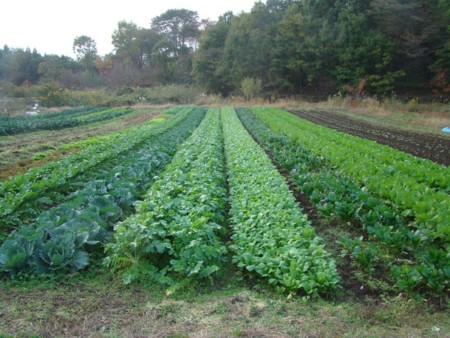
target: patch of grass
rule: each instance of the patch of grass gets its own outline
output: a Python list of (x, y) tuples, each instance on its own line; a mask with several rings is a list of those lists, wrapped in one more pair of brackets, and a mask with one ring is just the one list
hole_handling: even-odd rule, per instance
[(0, 335), (29, 336), (102, 336), (113, 337), (136, 336), (193, 337), (213, 336), (218, 337), (285, 337), (328, 336), (351, 337), (387, 336), (406, 337), (436, 336), (436, 329), (442, 337), (450, 333), (448, 313), (431, 311), (426, 303), (409, 300), (401, 296), (389, 299), (358, 301), (349, 300), (338, 302), (315, 300), (304, 302), (298, 296), (288, 300), (286, 296), (277, 294), (267, 288), (261, 287), (257, 290), (245, 283), (240, 272), (232, 270), (215, 284), (194, 285), (170, 296), (166, 295), (164, 288), (157, 285), (145, 284), (122, 286), (119, 277), (103, 271), (98, 266), (88, 271), (68, 276), (62, 280), (46, 281), (41, 279), (8, 281), (0, 283)]

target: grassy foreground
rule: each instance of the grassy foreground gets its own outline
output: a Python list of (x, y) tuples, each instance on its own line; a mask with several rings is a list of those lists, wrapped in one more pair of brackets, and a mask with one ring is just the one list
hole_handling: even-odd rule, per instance
[(214, 286), (196, 285), (168, 297), (162, 287), (151, 285), (136, 285), (125, 287), (120, 280), (109, 274), (91, 270), (87, 273), (74, 275), (57, 282), (46, 282), (39, 280), (24, 282), (14, 281), (0, 284), (0, 336), (40, 336), (144, 337), (349, 337), (446, 337), (450, 332), (448, 313), (431, 311), (426, 302), (407, 300), (400, 296), (387, 300), (303, 300), (299, 297), (288, 299), (250, 281), (238, 272), (233, 272), (221, 279), (220, 284)]

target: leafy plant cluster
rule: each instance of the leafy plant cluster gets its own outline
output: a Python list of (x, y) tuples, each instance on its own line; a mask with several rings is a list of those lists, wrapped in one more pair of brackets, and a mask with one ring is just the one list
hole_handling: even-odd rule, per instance
[(39, 130), (52, 130), (69, 128), (81, 125), (88, 124), (115, 118), (132, 112), (132, 109), (128, 108), (117, 108), (113, 109), (90, 107), (84, 107), (86, 108), (75, 109), (71, 109), (60, 112), (33, 116), (0, 117), (0, 136), (31, 132)]
[(94, 250), (93, 246), (106, 243), (111, 236), (110, 231), (114, 224), (134, 211), (134, 203), (140, 199), (157, 174), (161, 171), (174, 155), (177, 145), (187, 138), (192, 131), (197, 127), (204, 115), (203, 113), (191, 114), (190, 119), (184, 119), (167, 131), (148, 138), (144, 146), (138, 151), (129, 153), (125, 161), (121, 164), (109, 170), (105, 170), (97, 179), (87, 182), (83, 188), (73, 193), (68, 201), (42, 213), (34, 224), (25, 225), (14, 231), (10, 235), (0, 248), (0, 271), (13, 275), (19, 273), (46, 274), (64, 273), (81, 269), (89, 265), (89, 252)]
[[(319, 154), (331, 154), (332, 150), (326, 149), (322, 152), (315, 153), (304, 140), (310, 140), (316, 131), (312, 129), (297, 131), (295, 139), (271, 130), (247, 110), (240, 110), (239, 115), (247, 127), (263, 145), (267, 147), (281, 164), (290, 171), (300, 190), (307, 196), (321, 214), (327, 218), (337, 219), (343, 224), (350, 223), (365, 231), (367, 238), (357, 236), (352, 239), (347, 235), (340, 240), (345, 252), (349, 252), (356, 261), (372, 275), (376, 275), (378, 268), (391, 268), (391, 276), (400, 290), (410, 291), (423, 289), (434, 292), (440, 293), (448, 286), (449, 268), (446, 257), (448, 242), (437, 233), (440, 229), (430, 227), (417, 220), (412, 213), (388, 199), (381, 197), (369, 188), (361, 184), (331, 161)], [(292, 121), (276, 120), (277, 115), (285, 113), (276, 110), (254, 109), (255, 114), (281, 132), (289, 129), (293, 134), (296, 127)], [(335, 143), (323, 140), (317, 147), (330, 147)], [(358, 147), (351, 146), (346, 150), (347, 154)], [(359, 138), (354, 138), (354, 143), (362, 142)], [(372, 165), (366, 161), (365, 166)], [(337, 132), (329, 130), (329, 134)], [(356, 163), (361, 163), (353, 157)], [(430, 182), (436, 182), (429, 177)]]
[(202, 123), (187, 141), (182, 144), (172, 161), (146, 194), (145, 199), (136, 205), (137, 213), (115, 226), (114, 240), (106, 247), (109, 254), (106, 260), (106, 264), (116, 270), (124, 270), (123, 277), (125, 284), (138, 279), (147, 279), (172, 285), (176, 284), (178, 278), (192, 279), (197, 278), (201, 279), (210, 278), (217, 274), (226, 258), (227, 249), (221, 238), (225, 231), (223, 225), (225, 221), (226, 183), (224, 163), (222, 130), (219, 109), (210, 109)]
[(411, 216), (415, 218), (415, 223), (417, 227), (431, 230), (434, 234), (434, 238), (448, 239), (450, 228), (450, 201), (449, 197), (450, 187), (450, 168), (401, 152), (392, 148), (340, 132), (302, 120), (285, 111), (277, 110), (259, 110), (256, 114), (276, 130), (282, 130), (290, 137), (298, 141), (315, 154), (324, 157), (331, 165), (335, 165), (338, 169), (369, 189), (372, 193), (397, 205), (402, 211), (405, 216)]
[(80, 175), (92, 170), (98, 165), (119, 155), (124, 154), (145, 141), (153, 135), (165, 132), (188, 117), (194, 109), (189, 107), (183, 107), (175, 117), (160, 125), (148, 124), (98, 138), (89, 144), (83, 144), (83, 149), (55, 162), (50, 162), (40, 167), (32, 169), (26, 173), (15, 176), (8, 181), (0, 182), (0, 230), (5, 231), (16, 217), (18, 209), (33, 208), (32, 204), (41, 197), (44, 192), (54, 191), (70, 182)]
[(22, 115), (18, 116), (0, 116), (0, 135), (7, 135), (30, 131), (42, 129), (53, 129), (50, 128), (55, 121), (60, 121), (62, 125), (64, 121), (87, 114), (103, 111), (108, 108), (102, 107), (97, 107), (87, 106), (85, 107), (69, 109), (57, 112), (53, 112), (31, 116), (26, 116)]
[[(124, 152), (105, 160), (94, 167), (76, 176), (53, 188), (40, 193), (39, 197), (28, 200), (20, 205), (14, 212), (5, 217), (0, 220), (0, 224), (4, 225), (3, 231), (3, 235), (0, 231), (0, 244), (6, 236), (8, 230), (14, 229), (23, 224), (29, 224), (35, 221), (38, 216), (45, 210), (67, 201), (71, 193), (83, 188), (87, 182), (98, 179), (104, 176), (104, 172), (109, 171), (116, 166), (128, 162), (128, 157), (132, 154), (136, 153), (143, 147), (147, 146), (145, 142), (138, 144), (128, 151)], [(76, 152), (96, 144), (100, 144), (109, 138), (107, 136), (98, 136), (64, 144), (58, 150), (65, 154)], [(38, 159), (43, 158), (52, 154), (53, 150), (37, 153), (33, 159)], [(148, 122), (148, 124), (157, 124), (166, 120), (163, 118), (156, 118)]]
[(339, 280), (334, 261), (325, 250), (321, 239), (316, 235), (307, 218), (300, 210), (284, 179), (276, 169), (264, 152), (246, 131), (232, 108), (225, 108), (223, 114), (225, 149), (229, 185), (230, 189), (231, 221), (234, 232), (231, 247), (234, 253), (233, 260), (238, 266), (265, 278), (280, 291), (294, 292), (300, 290), (313, 294), (335, 288)]

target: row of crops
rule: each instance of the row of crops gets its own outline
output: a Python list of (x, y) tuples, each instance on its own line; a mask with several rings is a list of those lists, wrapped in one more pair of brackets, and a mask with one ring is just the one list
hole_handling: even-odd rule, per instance
[(76, 190), (87, 181), (97, 179), (95, 171), (102, 163), (109, 171), (112, 167), (110, 160), (121, 159), (115, 163), (122, 163), (121, 154), (126, 159), (130, 152), (141, 146), (153, 135), (165, 133), (179, 123), (186, 120), (191, 123), (200, 112), (205, 110), (201, 108), (195, 109), (195, 113), (191, 114), (193, 108), (184, 108), (172, 119), (159, 126), (152, 123), (140, 126), (120, 132), (83, 141), (71, 145), (82, 149), (56, 162), (50, 162), (41, 167), (32, 169), (25, 174), (15, 176), (8, 181), (0, 182), (0, 196), (1, 200), (0, 217), (0, 230), (7, 230), (23, 221), (27, 222), (36, 215), (36, 210), (39, 211), (47, 205), (52, 205), (59, 202), (61, 194), (65, 195)]
[(90, 124), (115, 118), (128, 114), (133, 110), (130, 108), (111, 108), (113, 109), (102, 107), (83, 107), (85, 108), (69, 109), (60, 112), (56, 112), (39, 115), (31, 116), (0, 117), (0, 136), (13, 135), (21, 133), (25, 133), (42, 130), (56, 130)]
[(447, 291), (450, 268), (448, 261), (449, 181), (448, 168), (357, 138), (308, 123), (282, 110), (257, 108), (253, 109), (178, 107), (167, 112), (172, 116), (165, 122), (140, 126), (86, 143), (84, 149), (63, 159), (32, 170), (0, 184), (1, 237), (0, 242), (0, 273), (4, 275), (57, 275), (82, 269), (100, 258), (104, 266), (122, 274), (125, 283), (141, 280), (149, 280), (176, 288), (196, 280), (213, 280), (222, 276), (231, 262), (247, 274), (264, 281), (280, 292), (300, 292), (312, 295), (329, 293), (339, 289), (340, 279), (334, 258), (298, 204), (286, 181), (267, 154), (288, 172), (297, 189), (307, 196), (325, 224), (339, 227), (341, 236), (337, 238), (341, 250), (366, 277), (386, 283), (390, 289), (441, 294)]
[[(175, 286), (179, 280), (208, 279), (220, 276), (229, 257), (240, 267), (265, 279), (282, 291), (295, 291), (302, 290), (310, 294), (334, 288), (339, 280), (335, 268), (333, 259), (326, 253), (320, 240), (296, 204), (285, 182), (266, 155), (246, 132), (233, 109), (229, 108), (220, 112), (216, 109), (209, 110), (205, 119), (189, 140), (182, 145), (171, 163), (151, 188), (143, 201), (138, 204), (136, 213), (115, 228), (114, 239), (107, 247), (108, 256), (106, 263), (116, 269), (125, 269), (124, 278), (125, 283), (144, 278)], [(228, 176), (230, 210), (227, 221), (227, 199), (226, 180)], [(229, 246), (224, 242), (229, 231), (233, 232)]]
[(379, 279), (402, 291), (430, 291), (434, 293), (446, 292), (450, 275), (449, 259), (450, 201), (448, 194), (450, 186), (449, 168), (419, 159), (387, 147), (307, 122), (281, 110), (273, 109), (256, 109), (252, 111), (241, 109), (239, 115), (247, 127), (264, 147), (268, 149), (282, 166), (289, 171), (299, 190), (306, 196), (327, 223), (337, 222), (341, 224), (341, 236), (338, 240), (343, 250), (364, 273), (361, 278)]

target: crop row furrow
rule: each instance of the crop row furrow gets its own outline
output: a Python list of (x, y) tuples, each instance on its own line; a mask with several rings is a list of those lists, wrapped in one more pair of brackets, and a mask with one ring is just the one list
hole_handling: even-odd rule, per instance
[[(435, 233), (426, 227), (419, 228), (411, 227), (408, 220), (388, 201), (382, 200), (353, 181), (351, 177), (347, 176), (305, 146), (294, 141), (282, 134), (277, 133), (270, 129), (247, 110), (239, 110), (239, 115), (246, 126), (261, 143), (270, 150), (274, 157), (288, 170), (300, 189), (310, 200), (323, 217), (338, 219), (346, 230), (348, 222), (360, 227), (367, 233), (367, 239), (358, 236), (352, 240), (348, 235), (339, 239), (345, 251), (349, 252), (356, 261), (371, 274), (376, 274), (376, 268), (391, 269), (391, 277), (400, 289), (409, 291), (425, 288), (439, 293), (445, 288), (448, 271), (448, 263), (445, 263), (446, 251), (445, 241), (437, 239)], [(412, 263), (404, 266), (405, 260)], [(290, 124), (286, 124), (284, 128), (289, 128)]]
[(398, 206), (404, 217), (413, 216), (415, 224), (418, 228), (427, 228), (437, 238), (447, 241), (450, 233), (450, 200), (448, 192), (450, 188), (450, 179), (449, 168), (400, 152), (394, 149), (320, 126), (301, 119), (281, 110), (275, 109), (254, 109), (255, 114), (276, 131), (284, 133), (317, 156), (323, 157), (329, 165), (335, 166), (337, 170), (350, 177), (356, 182), (363, 185), (372, 193)]
[[(325, 157), (331, 158), (335, 161), (340, 161), (344, 164), (352, 160), (357, 160), (372, 161), (377, 164), (377, 168), (373, 169), (386, 175), (393, 174), (393, 170), (398, 176), (409, 177), (419, 183), (423, 183), (433, 189), (450, 192), (450, 177), (441, 175), (442, 171), (450, 172), (445, 167), (425, 159), (419, 158), (363, 138), (336, 131), (324, 126), (319, 125), (297, 117), (283, 110), (274, 110), (277, 112), (271, 118), (289, 123), (298, 130), (301, 130), (308, 134), (312, 134), (313, 139), (309, 139), (309, 143), (313, 143), (317, 139), (326, 139), (328, 147), (323, 150), (320, 154)], [(347, 149), (351, 147), (352, 151), (348, 153), (346, 158), (336, 158), (332, 157), (333, 151), (344, 148)], [(264, 114), (266, 109), (255, 109), (260, 114)]]

